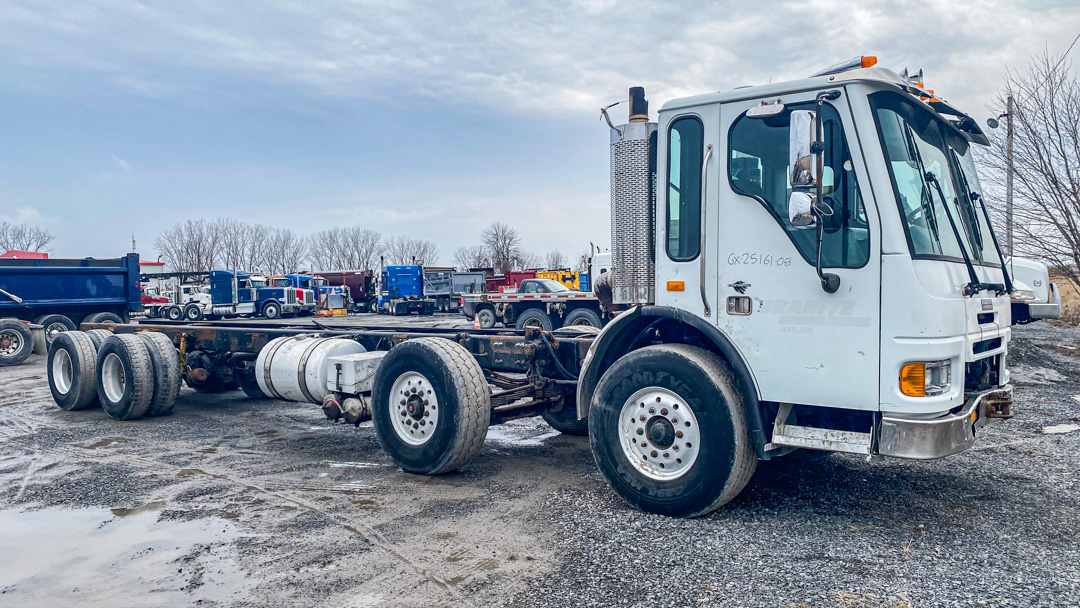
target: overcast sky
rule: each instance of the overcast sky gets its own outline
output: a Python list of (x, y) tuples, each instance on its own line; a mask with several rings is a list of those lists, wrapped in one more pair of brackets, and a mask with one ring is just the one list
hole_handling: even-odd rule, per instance
[(607, 129), (598, 120), (598, 108), (623, 98), (629, 85), (645, 86), (654, 109), (673, 97), (796, 78), (857, 55), (877, 55), (883, 67), (924, 69), (928, 86), (983, 122), (1007, 68), (1023, 71), (1033, 54), (1062, 53), (1080, 29), (1078, 0), (823, 0), (712, 2), (581, 0), (563, 3), (526, 0), (475, 2), (467, 9), (445, 1), (321, 2), (250, 1), (0, 0), (0, 219), (41, 224), (55, 233), (54, 256), (116, 256), (130, 250), (132, 233), (144, 258), (156, 258), (152, 242), (160, 230), (188, 218), (231, 217), (309, 232), (331, 226), (359, 224), (389, 234), (433, 239), (448, 264), (456, 246), (474, 244), (489, 222), (499, 219), (519, 228), (527, 248), (539, 254), (557, 248), (571, 257), (609, 240)]

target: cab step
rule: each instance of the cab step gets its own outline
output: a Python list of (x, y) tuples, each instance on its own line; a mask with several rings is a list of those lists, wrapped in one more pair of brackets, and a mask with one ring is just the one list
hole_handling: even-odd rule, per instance
[(767, 451), (775, 448), (788, 447), (869, 455), (872, 447), (872, 433), (866, 433), (787, 424), (792, 408), (792, 404), (781, 404), (773, 427), (772, 441), (764, 447)]

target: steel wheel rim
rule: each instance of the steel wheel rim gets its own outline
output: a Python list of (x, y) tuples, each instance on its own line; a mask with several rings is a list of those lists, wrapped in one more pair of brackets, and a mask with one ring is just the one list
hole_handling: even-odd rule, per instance
[(66, 395), (69, 392), (73, 383), (73, 365), (68, 351), (63, 348), (56, 350), (53, 356), (52, 369), (53, 384), (58, 393)]
[(437, 426), (439, 418), (438, 399), (429, 380), (422, 374), (410, 371), (399, 376), (392, 386), (390, 394), (390, 417), (395, 432), (400, 439), (410, 445), (419, 446), (429, 441)]
[(13, 356), (21, 351), (23, 347), (23, 343), (21, 334), (14, 330), (8, 329), (0, 331), (0, 342), (7, 341), (8, 346), (0, 346), (0, 355), (9, 356)]
[(101, 371), (102, 387), (109, 401), (113, 403), (119, 402), (123, 397), (126, 386), (126, 374), (123, 363), (115, 353), (109, 353), (103, 361)]
[(540, 319), (535, 317), (532, 317), (525, 320), (523, 324), (523, 328), (528, 328), (532, 327), (537, 328), (543, 330), (543, 325)]
[(644, 388), (636, 392), (625, 402), (620, 411), (618, 423), (619, 442), (627, 459), (641, 473), (652, 480), (669, 481), (677, 479), (687, 473), (694, 466), (700, 450), (700, 427), (692, 409), (679, 395), (665, 388), (652, 386)]
[(47, 341), (50, 343), (55, 340), (57, 336), (67, 330), (67, 326), (61, 322), (55, 322), (45, 326), (45, 333)]
[(588, 319), (584, 318), (578, 318), (570, 325), (575, 326), (586, 326), (595, 327)]

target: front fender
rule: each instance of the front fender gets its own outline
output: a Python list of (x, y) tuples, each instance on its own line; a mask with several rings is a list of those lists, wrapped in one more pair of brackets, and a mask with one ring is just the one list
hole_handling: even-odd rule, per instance
[(593, 342), (583, 362), (577, 385), (577, 414), (579, 419), (587, 419), (595, 389), (601, 377), (616, 360), (627, 353), (647, 344), (638, 342), (643, 333), (665, 322), (672, 322), (692, 329), (687, 332), (700, 334), (705, 342), (704, 346), (726, 360), (737, 380), (744, 402), (752, 439), (759, 456), (764, 457), (764, 447), (767, 443), (759, 400), (759, 391), (752, 373), (741, 354), (729, 338), (716, 327), (698, 316), (681, 309), (665, 306), (638, 306), (624, 312), (607, 324)]

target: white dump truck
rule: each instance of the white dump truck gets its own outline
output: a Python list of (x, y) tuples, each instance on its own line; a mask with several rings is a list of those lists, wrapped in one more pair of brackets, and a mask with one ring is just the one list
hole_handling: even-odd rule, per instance
[(600, 331), (585, 327), (461, 331), (388, 327), (96, 324), (115, 335), (68, 332), (50, 350), (49, 379), (57, 403), (69, 410), (100, 402), (113, 417), (128, 419), (171, 408), (176, 368), (202, 389), (240, 385), (247, 393), (313, 401), (332, 417), (358, 421), (370, 414), (380, 445), (406, 473), (439, 474), (462, 466), (481, 449), (489, 424), (538, 414), (563, 433), (589, 434), (597, 465), (616, 493), (638, 509), (673, 516), (700, 516), (734, 499), (751, 479), (758, 462), (808, 450), (919, 460), (939, 458), (967, 450), (987, 423), (1010, 416), (1012, 391), (1006, 361), (1010, 338), (1010, 281), (982, 200), (972, 149), (988, 141), (974, 120), (923, 87), (919, 77), (880, 68), (865, 56), (799, 80), (672, 99), (651, 115), (642, 88), (631, 88), (628, 123), (610, 126), (612, 249), (610, 312), (619, 314)]

